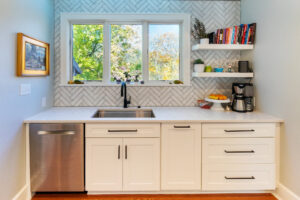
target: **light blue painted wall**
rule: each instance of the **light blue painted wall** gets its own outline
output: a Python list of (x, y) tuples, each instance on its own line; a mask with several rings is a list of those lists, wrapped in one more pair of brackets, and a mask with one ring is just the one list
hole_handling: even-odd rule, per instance
[(299, 119), (300, 113), (299, 94), (300, 81), (299, 77), (300, 73), (299, 54), (300, 56), (300, 41), (299, 37), (300, 33), (300, 0), (241, 0), (241, 22), (246, 23), (257, 22), (257, 38), (254, 51), (247, 53), (243, 53), (242, 57), (252, 60), (254, 66), (257, 102), (259, 110), (268, 113), (279, 116), (286, 121), (281, 133), (281, 165), (280, 182), (300, 196), (300, 155), (300, 126)]
[[(23, 119), (42, 110), (41, 102), (43, 97), (47, 97), (47, 107), (52, 105), (52, 76), (48, 77), (22, 78), (15, 76), (16, 56), (16, 32), (22, 32), (33, 37), (49, 43), (53, 46), (53, 10), (54, 5), (52, 0), (1, 0), (0, 3), (0, 94), (0, 189), (0, 200), (10, 200), (25, 184), (25, 136), (23, 132), (24, 128), (22, 124)], [(22, 83), (30, 83), (32, 87), (32, 91), (31, 95), (25, 96), (19, 96), (19, 85)], [(53, 63), (53, 59), (50, 61)]]

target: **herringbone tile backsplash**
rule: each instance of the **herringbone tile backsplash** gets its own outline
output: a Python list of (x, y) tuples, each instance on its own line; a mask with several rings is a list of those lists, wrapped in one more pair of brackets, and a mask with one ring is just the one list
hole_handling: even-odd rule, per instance
[[(208, 31), (213, 31), (216, 29), (236, 25), (240, 23), (240, 1), (198, 1), (164, 0), (55, 0), (55, 79), (54, 106), (122, 106), (122, 100), (120, 97), (120, 87), (104, 86), (77, 86), (79, 87), (60, 86), (60, 14), (64, 12), (103, 13), (188, 13), (204, 22)], [(168, 86), (152, 87), (128, 87), (128, 94), (133, 97), (131, 106), (195, 106), (197, 99), (203, 98), (210, 93), (224, 93), (230, 96), (231, 90), (231, 83), (238, 80), (230, 78), (193, 78), (189, 87), (172, 87)], [(221, 62), (229, 61), (233, 62), (240, 58), (240, 53), (237, 51), (199, 51), (191, 53), (191, 61), (197, 58), (203, 58), (207, 64), (217, 64)], [(191, 63), (191, 66), (184, 66), (193, 68)], [(195, 44), (194, 40), (191, 44)]]

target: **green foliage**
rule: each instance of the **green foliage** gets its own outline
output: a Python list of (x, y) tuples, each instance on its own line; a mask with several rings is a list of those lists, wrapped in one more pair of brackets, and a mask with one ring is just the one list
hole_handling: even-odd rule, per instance
[(175, 80), (179, 79), (179, 54), (178, 39), (174, 34), (170, 33), (165, 33), (154, 38), (150, 45), (151, 45), (152, 49), (149, 53), (149, 80)]
[[(111, 25), (111, 32), (110, 58), (111, 70), (111, 81), (118, 80), (126, 80), (126, 78), (133, 80), (141, 80), (142, 76), (142, 25)], [(73, 80), (103, 80), (103, 25), (73, 25), (73, 56), (83, 73), (73, 76)], [(149, 80), (175, 80), (179, 79), (179, 39), (173, 33), (166, 33), (155, 37), (151, 44), (151, 50), (149, 50)]]
[[(139, 80), (142, 73), (142, 25), (112, 25), (111, 28), (111, 73), (112, 81), (115, 79), (120, 79), (124, 80), (128, 78), (136, 79), (137, 76)], [(128, 74), (128, 77), (125, 75)]]
[(198, 39), (207, 38), (207, 35), (205, 25), (197, 18), (195, 18), (195, 22), (192, 28), (192, 32), (191, 30), (192, 36), (195, 38), (193, 39)]
[(83, 73), (77, 75), (73, 77), (73, 80), (102, 80), (103, 74), (103, 25), (73, 25), (73, 56)]
[(196, 59), (194, 62), (194, 64), (204, 64), (203, 60), (201, 59)]

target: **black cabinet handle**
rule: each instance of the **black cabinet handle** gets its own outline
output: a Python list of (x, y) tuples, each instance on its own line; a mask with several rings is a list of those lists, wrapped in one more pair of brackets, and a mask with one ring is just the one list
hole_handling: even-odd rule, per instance
[(247, 130), (223, 130), (227, 133), (231, 133), (242, 132), (255, 132), (255, 130), (254, 129), (251, 129)]
[(224, 178), (227, 180), (242, 180), (247, 179), (252, 180), (256, 178), (254, 176), (248, 177), (229, 177), (225, 176)]
[(127, 159), (127, 145), (125, 145), (125, 159)]
[(191, 126), (190, 125), (186, 126), (178, 126), (174, 125), (174, 128), (191, 128)]
[(255, 151), (254, 150), (246, 151), (232, 151), (224, 150), (225, 153), (255, 153)]
[(108, 130), (109, 133), (117, 133), (130, 132), (138, 132), (138, 130), (136, 129), (132, 130)]
[(118, 145), (118, 159), (120, 159), (120, 145)]

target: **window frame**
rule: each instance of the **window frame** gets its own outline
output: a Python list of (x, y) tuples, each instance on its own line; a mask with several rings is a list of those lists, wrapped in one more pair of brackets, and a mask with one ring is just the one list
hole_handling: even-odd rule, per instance
[[(103, 59), (103, 74), (102, 81), (89, 81), (84, 85), (114, 86), (117, 84), (110, 81), (111, 74), (110, 71), (110, 36), (111, 38), (110, 27), (111, 24), (142, 24), (142, 69), (143, 79), (145, 82), (144, 86), (170, 86), (168, 81), (149, 81), (149, 66), (148, 62), (149, 54), (148, 50), (149, 38), (149, 24), (180, 24), (179, 33), (180, 34), (179, 41), (179, 58), (180, 62), (179, 67), (180, 68), (179, 75), (180, 79), (184, 82), (183, 86), (189, 86), (191, 77), (190, 72), (190, 14), (111, 14), (91, 14), (77, 13), (79, 14), (71, 13), (61, 13), (61, 24), (60, 31), (61, 37), (60, 56), (60, 85), (65, 85), (72, 77), (72, 52), (73, 48), (72, 35), (72, 24), (103, 24), (104, 28), (103, 35), (104, 46)], [(141, 86), (141, 84), (136, 84), (129, 84), (134, 85)]]

